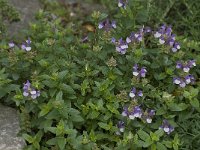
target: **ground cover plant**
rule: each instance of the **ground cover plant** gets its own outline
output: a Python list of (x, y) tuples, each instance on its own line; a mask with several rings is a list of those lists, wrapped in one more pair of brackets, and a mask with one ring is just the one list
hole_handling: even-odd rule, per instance
[(26, 33), (27, 38), (22, 41), (11, 39), (2, 38), (0, 44), (1, 52), (0, 59), (1, 63), (0, 80), (1, 89), (0, 96), (6, 103), (15, 103), (20, 113), (21, 123), (21, 135), (27, 142), (26, 149), (33, 150), (38, 149), (45, 150), (49, 149), (56, 150), (75, 149), (79, 150), (100, 149), (132, 150), (139, 149), (163, 150), (170, 149), (196, 149), (200, 146), (199, 137), (199, 108), (199, 65), (200, 61), (198, 41), (188, 39), (188, 35), (177, 32), (178, 26), (174, 27), (162, 18), (157, 21), (153, 19), (155, 13), (151, 12), (155, 9), (153, 3), (146, 1), (132, 1), (120, 0), (112, 3), (108, 1), (101, 1), (109, 9), (102, 12), (96, 11), (81, 21), (81, 12), (70, 13), (73, 6), (67, 7), (61, 6), (56, 2), (45, 1), (45, 10), (40, 10), (36, 16), (37, 21), (31, 24), (30, 28)]

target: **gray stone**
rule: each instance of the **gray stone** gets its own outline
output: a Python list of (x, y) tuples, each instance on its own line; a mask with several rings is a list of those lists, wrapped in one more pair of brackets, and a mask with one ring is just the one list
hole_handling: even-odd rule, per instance
[(20, 14), (20, 19), (22, 19), (18, 22), (15, 22), (11, 24), (8, 25), (8, 34), (11, 36), (17, 36), (20, 30), (27, 28), (30, 22), (32, 22), (34, 19), (35, 13), (40, 9), (41, 5), (39, 1), (40, 0), (8, 0), (8, 2), (18, 10)]
[(0, 150), (22, 150), (25, 144), (24, 140), (16, 135), (18, 134), (18, 133), (20, 129), (19, 124), (19, 119), (17, 113), (18, 112), (14, 109), (6, 106), (4, 106), (0, 104)]

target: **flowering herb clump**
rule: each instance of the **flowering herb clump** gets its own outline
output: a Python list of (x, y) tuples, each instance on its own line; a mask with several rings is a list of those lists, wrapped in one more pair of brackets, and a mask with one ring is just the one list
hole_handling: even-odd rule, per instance
[(30, 82), (29, 81), (28, 79), (26, 83), (24, 83), (23, 90), (23, 96), (28, 97), (29, 96), (33, 99), (35, 99), (40, 96), (40, 91), (35, 89), (35, 88), (32, 87)]
[(22, 50), (28, 51), (26, 52), (31, 51), (31, 41), (29, 37), (24, 43), (23, 42), (21, 46)]
[(194, 84), (195, 82), (195, 77), (193, 75), (189, 74), (186, 73), (189, 73), (190, 69), (196, 66), (196, 61), (194, 60), (190, 60), (185, 63), (181, 63), (179, 60), (176, 64), (176, 68), (179, 69), (183, 69), (181, 70), (185, 73), (180, 77), (174, 77), (173, 79), (173, 83), (180, 86), (182, 88), (183, 88), (188, 84)]
[(121, 54), (125, 54), (128, 48), (128, 43), (127, 45), (126, 41), (121, 38), (120, 38), (117, 42), (115, 38), (112, 38), (112, 43), (115, 44), (116, 48), (116, 51), (120, 53)]
[(172, 51), (173, 52), (177, 52), (177, 50), (179, 50), (181, 48), (179, 43), (177, 42), (175, 38), (175, 34), (172, 34), (172, 30), (171, 26), (162, 25), (157, 31), (154, 31), (154, 37), (159, 39), (159, 42), (162, 46), (162, 44), (166, 44), (166, 45), (170, 46), (170, 47)]
[(116, 27), (116, 22), (115, 21), (111, 21), (108, 19), (105, 20), (99, 23), (98, 27), (99, 29), (103, 29), (107, 32), (111, 30), (111, 29), (115, 29), (117, 26)]
[(147, 71), (145, 67), (143, 67), (140, 69), (139, 70), (138, 64), (135, 64), (133, 67), (133, 72), (132, 72), (134, 76), (139, 77), (137, 78), (143, 77), (143, 79), (146, 75)]

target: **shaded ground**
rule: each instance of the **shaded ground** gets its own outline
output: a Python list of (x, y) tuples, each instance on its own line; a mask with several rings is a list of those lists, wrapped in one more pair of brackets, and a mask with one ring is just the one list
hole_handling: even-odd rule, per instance
[(0, 150), (22, 150), (23, 146), (24, 148), (25, 143), (23, 139), (19, 137), (17, 137), (17, 133), (18, 133), (20, 129), (19, 124), (19, 120), (17, 115), (17, 111), (15, 109), (5, 106), (4, 106), (0, 104)]
[(18, 33), (22, 30), (28, 27), (29, 23), (34, 20), (34, 14), (41, 8), (41, 4), (40, 4), (39, 0), (8, 0), (8, 2), (12, 5), (19, 11), (20, 15), (21, 21), (12, 23), (8, 25), (8, 29), (7, 30), (9, 35), (12, 36), (17, 36)]

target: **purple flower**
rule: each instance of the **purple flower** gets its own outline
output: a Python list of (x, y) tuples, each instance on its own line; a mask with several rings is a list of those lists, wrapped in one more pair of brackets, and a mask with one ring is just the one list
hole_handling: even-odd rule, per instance
[(134, 86), (131, 90), (131, 92), (129, 94), (130, 97), (133, 98), (137, 96), (142, 97), (143, 95), (143, 93), (140, 89), (138, 92)]
[(126, 6), (128, 2), (128, 0), (118, 0), (118, 7), (122, 7), (122, 8), (126, 9)]
[(154, 37), (157, 38), (161, 37), (162, 34), (161, 33), (157, 31), (156, 33), (155, 31)]
[(145, 77), (146, 75), (147, 70), (143, 67), (142, 67), (140, 71), (140, 75), (141, 77)]
[(159, 39), (159, 43), (162, 44), (166, 43), (165, 42), (164, 37), (162, 35)]
[(177, 77), (174, 77), (173, 79), (173, 83), (179, 85), (181, 83), (181, 79)]
[(150, 33), (152, 31), (150, 27), (145, 27), (144, 29), (144, 33)]
[(136, 63), (133, 67), (133, 74), (134, 76), (138, 76), (139, 75), (138, 66)]
[(130, 43), (134, 41), (135, 39), (135, 33), (133, 32), (131, 32), (130, 36), (126, 38), (126, 43)]
[(196, 66), (196, 64), (195, 60), (189, 60), (186, 64), (182, 64), (179, 60), (178, 63), (177, 61), (176, 68), (181, 69), (185, 72), (187, 73), (191, 70), (189, 69), (192, 68), (194, 66)]
[(113, 40), (112, 38), (112, 42), (116, 45), (116, 51), (122, 54), (125, 54), (128, 48), (128, 44), (123, 40), (122, 39), (121, 37), (118, 41), (117, 43), (114, 38)]
[(22, 50), (28, 51), (27, 52), (31, 50), (31, 41), (29, 37), (24, 44), (23, 42), (21, 46)]
[(136, 96), (136, 88), (133, 87), (130, 93), (129, 94), (130, 97), (133, 98)]
[(148, 123), (152, 123), (152, 119), (155, 114), (155, 110), (153, 110), (147, 109), (143, 116), (143, 117), (146, 121)]
[(165, 133), (166, 132), (168, 134), (169, 134), (174, 131), (174, 127), (169, 124), (167, 120), (163, 120), (162, 126), (160, 126), (160, 129), (163, 129)]
[(196, 82), (195, 81), (195, 80), (194, 76), (189, 74), (190, 75), (185, 76), (185, 83), (188, 84)]
[(134, 76), (139, 77), (145, 77), (146, 76), (147, 70), (144, 68), (146, 67), (142, 67), (140, 71), (139, 70), (138, 66), (136, 63), (133, 67), (133, 72), (132, 72)]
[(140, 89), (140, 91), (138, 91), (137, 95), (140, 97), (144, 96), (143, 95), (143, 93)]
[(40, 91), (38, 91), (31, 87), (31, 85), (29, 81), (28, 79), (26, 83), (24, 83), (23, 90), (23, 94), (26, 98), (27, 97), (30, 95), (31, 98), (34, 99), (35, 99), (40, 96)]
[(22, 50), (26, 50), (26, 46), (23, 42), (21, 46)]
[(115, 21), (111, 21), (108, 19), (106, 19), (106, 20), (99, 23), (98, 27), (99, 29), (103, 29), (107, 32), (111, 30), (112, 28), (116, 28), (116, 22)]
[(180, 49), (180, 44), (177, 42), (175, 42), (172, 48), (172, 52), (178, 52), (176, 51)]
[(183, 66), (183, 71), (187, 73), (190, 71), (190, 67), (188, 65), (184, 65), (186, 66)]
[(194, 60), (189, 60), (188, 63), (187, 63), (190, 68), (193, 68), (191, 67), (196, 66), (196, 61)]
[(172, 30), (171, 26), (168, 26), (166, 29), (165, 33), (168, 37), (171, 36)]
[(182, 64), (179, 60), (176, 64), (176, 68), (179, 69), (181, 69), (182, 68)]
[(15, 46), (14, 41), (13, 43), (12, 41), (8, 43), (9, 47), (12, 48)]
[(128, 108), (126, 107), (123, 108), (122, 116), (124, 116), (124, 117), (129, 115)]
[(118, 127), (120, 132), (124, 132), (125, 128), (125, 123), (123, 121), (119, 121), (117, 125), (117, 127)]
[(133, 119), (137, 118), (141, 118), (142, 116), (142, 111), (140, 107), (141, 106), (135, 106), (132, 111), (131, 111), (129, 115), (129, 119), (133, 120)]
[(183, 88), (187, 85), (186, 84), (182, 79), (181, 82), (179, 85), (182, 89)]

